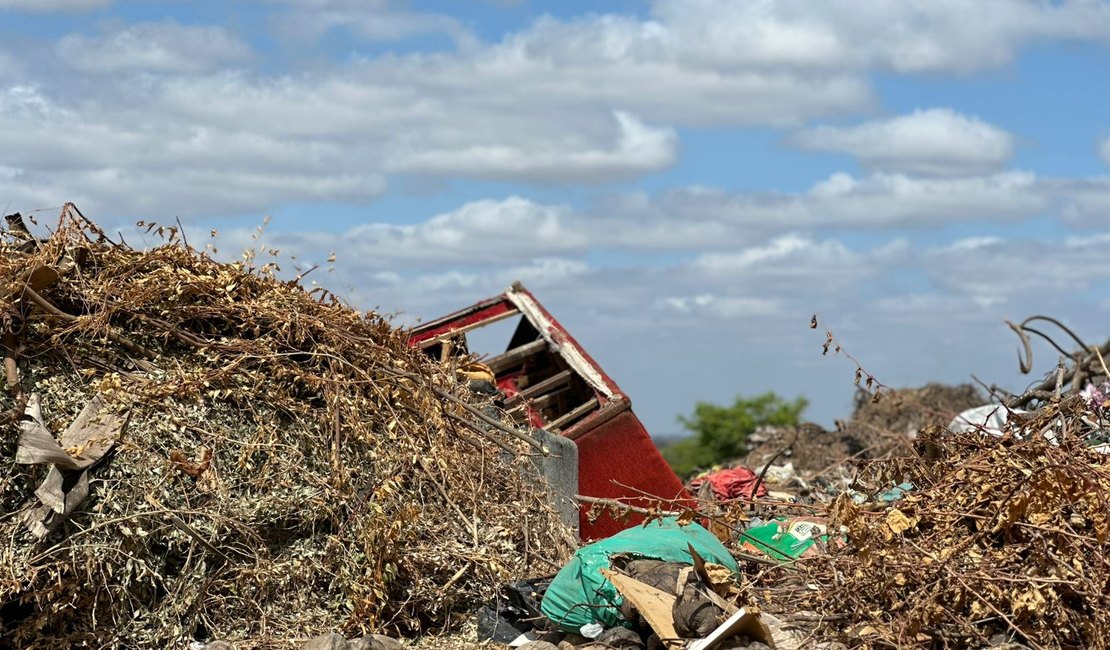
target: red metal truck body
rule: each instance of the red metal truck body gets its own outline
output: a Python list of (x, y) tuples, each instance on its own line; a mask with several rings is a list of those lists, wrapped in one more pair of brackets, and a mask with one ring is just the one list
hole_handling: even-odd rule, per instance
[[(412, 329), (409, 344), (433, 354), (446, 355), (452, 345), (465, 345), (466, 332), (509, 318), (521, 317), (504, 353), (482, 361), (494, 372), (497, 386), (506, 397), (509, 412), (521, 422), (562, 435), (576, 442), (579, 456), (579, 493), (586, 496), (613, 499), (635, 505), (650, 505), (650, 497), (673, 499), (687, 497), (681, 482), (665, 461), (631, 408), (631, 401), (597, 363), (541, 304), (518, 283), (500, 295)], [(643, 521), (639, 515), (616, 518), (604, 513), (593, 519), (585, 507), (580, 513), (580, 532), (584, 540), (601, 539)]]

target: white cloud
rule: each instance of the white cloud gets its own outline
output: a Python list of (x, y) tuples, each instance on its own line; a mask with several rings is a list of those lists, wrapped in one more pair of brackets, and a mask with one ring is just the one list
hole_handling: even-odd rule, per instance
[(868, 168), (931, 175), (960, 175), (985, 173), (1001, 168), (1013, 157), (1016, 139), (1010, 134), (977, 118), (965, 116), (950, 109), (917, 110), (910, 114), (848, 127), (819, 126), (796, 133), (790, 140), (796, 145), (811, 150), (849, 153), (857, 157)]
[(883, 173), (857, 177), (844, 173), (837, 173), (801, 193), (733, 193), (707, 188), (687, 188), (670, 191), (656, 197), (632, 195), (601, 206), (600, 211), (641, 225), (621, 236), (630, 246), (674, 248), (725, 245), (744, 239), (745, 233), (774, 232), (791, 229), (830, 228), (877, 229), (896, 227), (931, 227), (946, 223), (974, 221), (1014, 221), (1040, 214), (1056, 205), (1050, 185), (1028, 172), (1006, 172), (962, 178), (925, 178)]
[(653, 306), (660, 309), (673, 310), (685, 315), (709, 315), (725, 319), (744, 318), (748, 319), (781, 314), (783, 307), (783, 300), (753, 297), (724, 296), (708, 293), (689, 296), (675, 296), (658, 299)]
[(1099, 153), (1101, 158), (1108, 164), (1110, 164), (1110, 137), (1105, 137), (1102, 141), (1099, 148)]
[(447, 15), (427, 12), (417, 12), (406, 9), (403, 2), (391, 0), (278, 0), (278, 4), (287, 4), (290, 10), (276, 21), (279, 32), (288, 38), (296, 40), (314, 40), (320, 38), (329, 31), (338, 28), (347, 29), (370, 41), (381, 42), (401, 41), (414, 36), (440, 33), (448, 35), (461, 45), (470, 46), (476, 41), (470, 31), (457, 20)]
[(1049, 191), (1059, 198), (1061, 218), (1070, 225), (1077, 227), (1097, 227), (1106, 225), (1110, 216), (1110, 175), (1101, 177), (1072, 179), (1056, 179), (1046, 182)]
[[(436, 215), (421, 223), (403, 225), (377, 222), (361, 224), (339, 233), (308, 229), (287, 224), (284, 230), (272, 228), (264, 236), (263, 245), (305, 259), (314, 253), (321, 260), (330, 251), (341, 251), (341, 258), (348, 267), (370, 272), (382, 272), (397, 268), (413, 271), (420, 269), (507, 267), (586, 251), (594, 240), (590, 232), (575, 226), (576, 222), (569, 208), (539, 204), (512, 195), (504, 200), (481, 200), (467, 203), (452, 211)], [(250, 245), (251, 230), (232, 229), (221, 233), (221, 248), (237, 250)], [(549, 264), (541, 268), (554, 273), (558, 268)]]
[(162, 72), (195, 73), (214, 69), (221, 64), (244, 61), (250, 54), (250, 47), (221, 27), (183, 25), (171, 22), (137, 23), (118, 29), (110, 29), (97, 36), (74, 34), (65, 37), (57, 43), (57, 55), (65, 64), (84, 72), (100, 73), (141, 72)]
[(879, 0), (760, 0), (740, 3), (723, 0), (660, 0), (654, 4), (654, 13), (684, 57), (719, 63), (783, 66), (790, 65), (811, 69), (875, 68), (906, 72), (970, 71), (996, 67), (1013, 61), (1021, 47), (1042, 40), (1100, 40), (1110, 35), (1110, 10), (1105, 3), (1082, 0), (1066, 0), (1050, 3), (1033, 0), (906, 0), (898, 3)]
[[(86, 197), (127, 214), (181, 198), (185, 184), (211, 173), (223, 188), (187, 207), (186, 212), (217, 214), (260, 210), (294, 196), (323, 201), (366, 201), (381, 191), (389, 174), (573, 183), (629, 178), (667, 168), (677, 160), (679, 127), (789, 126), (873, 108), (874, 98), (867, 75), (876, 68), (947, 70), (977, 69), (1006, 62), (1016, 49), (1042, 38), (1099, 38), (1110, 32), (1100, 10), (1078, 1), (1046, 5), (1016, 0), (983, 0), (987, 5), (941, 0), (894, 3), (864, 0), (864, 11), (848, 0), (725, 3), (692, 0), (687, 3), (657, 1), (649, 18), (598, 14), (570, 20), (545, 18), (494, 43), (468, 42), (451, 51), (367, 56), (354, 52), (342, 65), (307, 56), (304, 70), (275, 74), (259, 70), (231, 72), (220, 66), (245, 60), (244, 46), (221, 29), (141, 24), (93, 36), (71, 36), (58, 46), (77, 67), (102, 71), (161, 71), (154, 75), (35, 75), (33, 107), (0, 75), (0, 127), (0, 148), (19, 161), (27, 187), (12, 188), (23, 194), (64, 188), (66, 197)], [(1034, 180), (1018, 174), (990, 174), (948, 184), (890, 172), (858, 179), (839, 175), (801, 195), (673, 195), (711, 211), (704, 215), (662, 199), (639, 215), (641, 227), (622, 234), (622, 242), (685, 241), (693, 244), (714, 236), (731, 237), (738, 226), (781, 219), (788, 229), (841, 223), (857, 226), (930, 223), (972, 215), (1013, 219), (1039, 209)], [(314, 0), (311, 4), (275, 2), (279, 12), (353, 12), (365, 16), (405, 14), (405, 5), (392, 1)], [(981, 173), (1002, 156), (974, 155), (958, 149)], [(449, 29), (439, 18), (407, 16), (431, 30)], [(894, 170), (921, 172), (913, 157), (895, 159)], [(950, 164), (938, 153), (930, 152), (925, 162)], [(49, 66), (28, 57), (24, 65)], [(141, 181), (142, 198), (131, 195)]]
[[(274, 232), (270, 244), (282, 250), (296, 250), (304, 246), (347, 250), (355, 265), (376, 271), (400, 266), (411, 269), (438, 269), (494, 263), (506, 264), (554, 256), (580, 255), (590, 251), (621, 251), (643, 261), (656, 254), (697, 253), (688, 268), (693, 272), (721, 277), (750, 276), (785, 284), (804, 276), (816, 268), (826, 269), (822, 282), (853, 282), (877, 265), (896, 264), (908, 255), (909, 245), (900, 239), (873, 250), (866, 259), (836, 240), (815, 240), (806, 230), (822, 229), (879, 231), (890, 228), (931, 228), (948, 223), (1014, 223), (1061, 207), (1065, 192), (1054, 182), (1026, 173), (1010, 172), (986, 177), (921, 179), (897, 175), (875, 175), (857, 178), (840, 173), (798, 194), (731, 193), (703, 188), (689, 188), (654, 196), (635, 194), (577, 209), (513, 196), (468, 202), (456, 209), (419, 222), (404, 224), (368, 222), (339, 233), (314, 232), (298, 225)], [(990, 236), (959, 241), (958, 248), (974, 250), (995, 244)], [(263, 147), (230, 164), (244, 164), (267, 153)], [(184, 160), (190, 160), (188, 149), (169, 149)], [(356, 192), (360, 181), (356, 175), (346, 191)], [(297, 188), (272, 187), (276, 195)], [(319, 192), (339, 191), (342, 187), (322, 187)], [(247, 187), (241, 200), (245, 204), (252, 188)]]
[(573, 181), (589, 183), (603, 182), (624, 176), (632, 176), (664, 168), (673, 164), (677, 156), (677, 138), (673, 130), (652, 128), (630, 114), (618, 111), (614, 115), (617, 126), (616, 142), (608, 149), (593, 149), (593, 144), (578, 137), (573, 132), (538, 142), (490, 146), (478, 145), (453, 149), (436, 149), (431, 146), (398, 153), (389, 163), (388, 168), (395, 171), (480, 178), (495, 178), (534, 181)]
[[(169, 124), (159, 115), (113, 107), (110, 120), (101, 113), (105, 109), (93, 102), (78, 109), (59, 106), (34, 87), (18, 86), (0, 92), (0, 143), (22, 171), (18, 182), (0, 183), (0, 195), (16, 209), (56, 205), (69, 200), (96, 214), (162, 217), (261, 212), (289, 201), (327, 201), (366, 202), (386, 189), (382, 175), (366, 171), (362, 158), (351, 155), (341, 143), (316, 143), (246, 132), (228, 132), (182, 124)], [(42, 138), (43, 133), (65, 133), (66, 137)]]
[(923, 266), (937, 283), (952, 294), (966, 296), (992, 304), (1058, 302), (1105, 284), (1110, 278), (1110, 260), (1105, 253), (1110, 237), (1108, 233), (1064, 240), (995, 240), (988, 245), (968, 246), (958, 241), (950, 246), (929, 251), (923, 257)]
[(510, 197), (501, 201), (486, 200), (468, 203), (454, 211), (438, 215), (421, 224), (410, 225), (368, 224), (355, 227), (342, 236), (347, 248), (367, 263), (389, 266), (399, 260), (406, 260), (409, 266), (452, 264), (470, 265), (495, 261), (502, 264), (548, 256), (566, 251), (582, 251), (590, 240), (588, 233), (567, 228), (568, 211), (565, 207), (541, 205), (518, 197)]
[(78, 11), (85, 11), (109, 6), (114, 4), (115, 0), (0, 0), (0, 11), (20, 11), (40, 13)]
[(851, 250), (840, 241), (830, 239), (822, 241), (796, 234), (789, 234), (774, 238), (766, 244), (751, 246), (735, 252), (701, 254), (685, 266), (686, 272), (713, 285), (731, 281), (738, 286), (745, 286), (775, 295), (794, 295), (807, 292), (802, 287), (811, 282), (817, 282), (825, 290), (832, 291), (852, 285), (875, 272), (880, 265), (871, 254), (864, 255)]

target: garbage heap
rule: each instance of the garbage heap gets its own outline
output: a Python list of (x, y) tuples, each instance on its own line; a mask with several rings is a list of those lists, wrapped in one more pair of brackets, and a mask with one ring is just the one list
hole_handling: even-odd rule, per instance
[[(996, 397), (998, 401), (964, 411), (943, 425), (930, 424), (906, 439), (900, 454), (844, 464), (845, 481), (829, 481), (811, 469), (798, 473), (790, 463), (728, 470), (706, 477), (693, 510), (678, 502), (658, 504), (665, 526), (638, 528), (582, 548), (550, 585), (540, 604), (547, 625), (529, 633), (534, 637), (579, 648), (772, 648), (787, 650), (802, 648), (1110, 648), (1110, 375), (1104, 360), (1109, 344), (1075, 356), (1082, 381), (1056, 380), (1055, 390)], [(718, 564), (722, 582), (702, 570), (693, 549), (678, 534), (696, 539), (703, 560)], [(679, 579), (656, 579), (659, 563), (678, 571)], [(525, 630), (513, 627), (502, 640)]]
[(35, 238), (17, 216), (0, 235), (0, 322), (7, 388), (0, 393), (0, 459), (0, 636), (18, 647), (170, 647), (215, 637), (242, 639), (237, 648), (278, 647), (337, 629), (350, 636), (381, 631), (411, 633), (452, 627), (459, 612), (490, 598), (496, 585), (516, 576), (549, 572), (573, 551), (573, 540), (554, 511), (525, 453), (539, 453), (528, 435), (508, 428), (473, 403), (455, 369), (434, 363), (406, 345), (405, 336), (379, 314), (357, 312), (331, 294), (279, 279), (274, 264), (257, 267), (249, 254), (240, 263), (220, 263), (187, 245), (173, 229), (160, 229), (168, 240), (151, 250), (138, 250), (113, 240), (68, 204), (49, 238)]
[(803, 476), (832, 471), (852, 461), (907, 454), (917, 432), (929, 426), (946, 424), (963, 411), (983, 404), (987, 400), (975, 386), (969, 384), (949, 385), (930, 383), (923, 386), (884, 390), (878, 400), (868, 391), (861, 388), (856, 391), (852, 415), (845, 420), (837, 420), (835, 430), (829, 431), (814, 423), (805, 423), (795, 427), (767, 427), (756, 432), (748, 439), (751, 449), (743, 463), (749, 467), (762, 467), (773, 461), (777, 464), (789, 463)]
[(1105, 547), (1110, 535), (1110, 455), (1091, 443), (1107, 423), (1104, 408), (1077, 395), (1021, 415), (1011, 415), (1003, 430), (952, 432), (936, 426), (921, 433), (917, 455), (865, 463), (857, 485), (859, 492), (875, 494), (895, 484), (909, 484), (913, 488), (896, 498), (859, 503), (847, 494), (840, 495), (828, 511), (827, 551), (798, 564), (795, 571), (766, 592), (768, 608), (815, 611), (816, 635), (871, 647), (972, 647), (1007, 639), (1033, 648), (1110, 647), (1110, 561)]

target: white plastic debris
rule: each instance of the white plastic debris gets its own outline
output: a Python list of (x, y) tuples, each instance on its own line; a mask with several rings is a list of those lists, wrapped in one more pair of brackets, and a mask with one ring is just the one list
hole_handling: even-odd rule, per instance
[[(954, 433), (971, 432), (981, 432), (997, 437), (1002, 437), (1011, 411), (998, 404), (988, 404), (969, 409), (962, 412), (948, 424), (948, 429)], [(1014, 410), (1012, 412), (1016, 414), (1024, 413), (1024, 411)]]

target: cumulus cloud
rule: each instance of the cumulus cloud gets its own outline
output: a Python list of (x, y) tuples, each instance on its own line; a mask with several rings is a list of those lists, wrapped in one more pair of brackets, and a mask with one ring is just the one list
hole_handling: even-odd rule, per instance
[(447, 34), (462, 46), (476, 42), (470, 31), (457, 20), (447, 15), (435, 13), (413, 11), (405, 7), (405, 3), (395, 0), (272, 0), (277, 3), (288, 5), (289, 10), (275, 21), (279, 30), (284, 36), (297, 40), (311, 40), (318, 39), (331, 30), (339, 28), (350, 30), (362, 38), (377, 42), (393, 42), (424, 34)]
[(966, 116), (947, 108), (916, 110), (911, 114), (844, 127), (819, 126), (798, 132), (790, 139), (795, 145), (810, 150), (848, 153), (857, 157), (868, 168), (928, 175), (956, 175), (979, 174), (996, 170), (1002, 167), (1013, 157), (1016, 139), (1009, 133), (974, 117)]
[[(974, 6), (954, 0), (890, 3), (868, 0), (866, 10), (847, 0), (726, 3), (712, 0), (659, 1), (646, 16), (594, 15), (564, 20), (546, 17), (493, 43), (472, 42), (448, 52), (353, 56), (342, 63), (314, 63), (311, 71), (226, 70), (227, 64), (251, 63), (245, 46), (223, 28), (142, 24), (67, 37), (57, 47), (65, 59), (86, 72), (159, 72), (155, 75), (35, 76), (33, 103), (12, 80), (0, 87), (0, 148), (15, 153), (28, 188), (66, 187), (66, 197), (90, 196), (125, 213), (178, 199), (191, 176), (217, 175), (227, 190), (213, 192), (194, 213), (224, 214), (258, 210), (292, 196), (329, 201), (365, 201), (383, 190), (387, 175), (459, 177), (510, 181), (576, 183), (630, 178), (668, 168), (678, 156), (681, 127), (788, 126), (859, 112), (875, 105), (868, 74), (875, 69), (922, 70), (978, 69), (1004, 63), (1020, 48), (1041, 38), (1096, 39), (1110, 33), (1102, 9), (1092, 3), (987, 0)], [(695, 242), (740, 223), (780, 217), (790, 228), (831, 223), (930, 223), (970, 212), (1009, 218), (1038, 209), (1028, 176), (990, 172), (1008, 160), (1007, 135), (957, 114), (926, 113), (876, 127), (899, 132), (899, 154), (886, 157), (867, 130), (835, 133), (882, 173), (860, 178), (838, 175), (803, 195), (700, 195), (680, 191), (673, 195), (713, 211), (705, 217), (682, 205), (668, 206), (687, 220), (652, 216), (665, 201), (653, 201), (633, 238), (649, 241), (668, 237), (663, 227), (680, 226), (670, 237)], [(375, 16), (407, 11), (405, 5), (391, 1), (315, 0), (305, 3), (274, 2), (277, 12), (352, 12)], [(919, 132), (932, 119), (948, 140), (975, 132), (995, 146), (962, 144), (943, 153), (929, 148)], [(951, 184), (915, 176), (954, 166), (984, 175)], [(143, 202), (130, 195), (135, 184), (147, 182)], [(437, 17), (426, 28), (448, 29)]]
[(900, 174), (878, 173), (860, 177), (838, 172), (801, 193), (729, 192), (716, 189), (696, 187), (668, 191), (658, 196), (631, 195), (604, 204), (597, 209), (613, 218), (618, 216), (639, 227), (621, 235), (627, 244), (644, 248), (674, 248), (728, 245), (753, 232), (780, 232), (785, 229), (833, 228), (871, 230), (896, 227), (927, 228), (949, 223), (974, 221), (987, 222), (1017, 221), (1042, 213), (1058, 204), (1053, 185), (1028, 172), (1002, 172), (994, 174), (961, 178), (924, 178)]
[(123, 72), (162, 72), (195, 73), (214, 69), (222, 64), (243, 61), (250, 55), (250, 47), (221, 27), (183, 25), (172, 22), (138, 23), (119, 28), (106, 29), (96, 36), (72, 34), (60, 40), (56, 48), (58, 57), (67, 65), (84, 72), (113, 74)]
[(572, 132), (528, 144), (478, 145), (452, 149), (436, 149), (434, 144), (424, 148), (417, 147), (400, 152), (389, 161), (388, 168), (395, 171), (479, 178), (494, 178), (533, 181), (571, 181), (589, 183), (603, 182), (626, 176), (633, 176), (667, 167), (673, 164), (677, 156), (677, 138), (672, 128), (651, 128), (631, 114), (618, 111), (613, 114), (617, 126), (616, 141), (609, 149), (594, 149), (594, 144)]
[(92, 103), (75, 108), (58, 105), (33, 86), (16, 86), (0, 92), (0, 142), (20, 174), (18, 179), (0, 183), (0, 193), (15, 209), (56, 205), (70, 199), (92, 213), (129, 216), (218, 215), (261, 212), (288, 201), (327, 201), (366, 202), (386, 189), (384, 177), (366, 169), (361, 158), (351, 155), (341, 143), (308, 143), (278, 136), (217, 130), (183, 123), (171, 124), (156, 113), (112, 107), (105, 116), (105, 107)]
[[(93, 87), (88, 80), (37, 78), (35, 105), (12, 105), (16, 87), (0, 88), (0, 148), (16, 152), (27, 188), (65, 186), (66, 197), (91, 196), (124, 212), (178, 199), (190, 178), (212, 173), (225, 180), (197, 212), (255, 211), (290, 196), (336, 201), (364, 201), (380, 192), (390, 173), (516, 181), (578, 183), (634, 177), (670, 167), (677, 159), (679, 126), (791, 125), (866, 109), (875, 101), (866, 75), (872, 69), (927, 70), (977, 68), (1004, 63), (1015, 50), (1040, 38), (1096, 38), (1110, 32), (1100, 10), (1087, 3), (1064, 2), (1053, 5), (1007, 0), (1008, 11), (989, 11), (952, 0), (898, 3), (871, 2), (866, 11), (844, 0), (725, 3), (708, 0), (681, 3), (659, 0), (648, 17), (594, 15), (568, 20), (544, 18), (494, 43), (471, 42), (455, 51), (363, 57), (301, 73), (228, 72), (223, 66), (250, 62), (248, 47), (223, 28), (156, 23), (107, 28), (94, 35), (70, 35), (56, 46), (62, 59), (84, 72), (158, 72), (152, 78), (104, 74)], [(874, 223), (880, 217), (864, 214), (884, 199), (900, 200), (881, 211), (892, 224), (975, 210), (1006, 216), (1031, 210), (1026, 178), (996, 174), (948, 187), (901, 175), (953, 169), (986, 173), (1005, 163), (1013, 146), (1008, 134), (958, 114), (933, 111), (850, 130), (810, 132), (814, 146), (843, 146), (886, 174), (861, 179), (839, 176), (805, 196), (695, 196), (695, 203), (733, 215), (728, 219), (695, 218), (672, 237), (695, 241), (736, 221), (756, 221), (767, 214), (795, 224), (834, 222)], [(371, 22), (385, 15), (411, 22), (380, 38), (452, 28), (448, 19), (406, 14), (405, 5), (389, 1), (314, 0), (311, 4), (275, 2), (272, 6), (295, 17), (308, 10), (326, 18), (327, 28), (358, 30), (356, 16)], [(638, 235), (647, 241), (667, 236), (653, 226), (677, 221), (647, 219)], [(144, 206), (130, 194), (135, 184), (149, 182)], [(832, 191), (839, 214), (819, 215)], [(892, 133), (896, 149), (890, 154), (877, 141)], [(167, 174), (159, 179), (147, 179), (157, 167)], [(988, 18), (967, 21), (969, 11)]]
[(39, 13), (77, 11), (85, 11), (109, 6), (113, 4), (115, 0), (0, 0), (0, 11), (21, 11)]
[[(349, 267), (373, 273), (384, 273), (396, 268), (431, 271), (470, 267), (509, 266), (572, 254), (580, 254), (589, 249), (594, 240), (586, 229), (579, 228), (571, 210), (564, 206), (545, 205), (511, 195), (507, 199), (474, 201), (416, 224), (363, 223), (340, 232), (302, 229), (291, 224), (282, 229), (273, 227), (265, 236), (263, 247), (277, 249), (302, 259), (314, 255), (320, 260), (329, 252), (343, 250), (344, 263)], [(222, 248), (237, 249), (248, 246), (253, 231), (233, 228), (221, 234)]]
[[(654, 254), (697, 254), (688, 267), (694, 272), (709, 275), (757, 277), (786, 286), (815, 268), (823, 268), (822, 282), (851, 282), (861, 277), (861, 269), (871, 263), (894, 263), (906, 255), (901, 243), (883, 251), (888, 258), (861, 260), (853, 251), (835, 240), (817, 241), (804, 232), (816, 229), (879, 231), (892, 228), (934, 229), (943, 224), (963, 223), (1000, 224), (1019, 221), (1054, 210), (1065, 210), (1077, 200), (1069, 185), (1027, 173), (1009, 172), (985, 177), (924, 179), (895, 175), (874, 175), (858, 178), (840, 173), (799, 194), (769, 194), (688, 188), (654, 196), (635, 194), (574, 209), (566, 205), (542, 203), (518, 196), (472, 201), (414, 224), (368, 222), (339, 233), (315, 232), (296, 227), (272, 234), (274, 246), (287, 251), (315, 241), (319, 248), (347, 249), (360, 267), (377, 270), (395, 267), (430, 269), (472, 265), (477, 259), (508, 263), (553, 256), (580, 255), (592, 251), (619, 251), (648, 259)], [(963, 247), (993, 243), (993, 239), (963, 241)], [(1098, 196), (1110, 198), (1109, 183)]]
[[(956, 241), (950, 245), (926, 251), (922, 264), (936, 283), (951, 294), (967, 296), (985, 304), (1030, 303), (1033, 296), (1045, 301), (1051, 296), (1058, 303), (1105, 284), (1110, 278), (1110, 260), (1104, 253), (1110, 238), (1110, 233), (1058, 240), (986, 239)], [(1036, 267), (1031, 267), (1028, 260), (1037, 260)]]
[(1047, 3), (1034, 0), (912, 0), (894, 3), (877, 0), (785, 0), (774, 2), (731, 2), (727, 0), (658, 0), (652, 11), (684, 55), (706, 61), (795, 66), (810, 69), (837, 69), (863, 67), (908, 72), (971, 71), (999, 66), (1013, 61), (1021, 47), (1044, 39), (1101, 40), (1110, 32), (1110, 9), (1104, 3), (1075, 0)]

